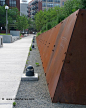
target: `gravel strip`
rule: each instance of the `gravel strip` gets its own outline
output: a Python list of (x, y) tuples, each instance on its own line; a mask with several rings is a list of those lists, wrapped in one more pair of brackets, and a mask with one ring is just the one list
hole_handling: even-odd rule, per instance
[[(46, 80), (44, 73), (44, 72), (41, 61), (40, 55), (37, 47), (36, 41), (35, 39), (35, 43), (32, 43), (35, 45), (36, 49), (32, 49), (32, 51), (30, 51), (30, 55), (28, 56), (26, 65), (25, 67), (29, 66), (27, 65), (32, 65), (34, 68), (34, 72), (38, 73), (39, 75), (39, 80), (37, 81), (21, 81), (19, 87), (16, 97), (15, 103), (16, 101), (16, 106), (12, 108), (86, 108), (86, 105), (80, 105), (68, 104), (56, 103), (52, 103), (50, 97), (47, 85)], [(41, 66), (36, 66), (35, 62), (36, 63), (37, 61), (40, 65)], [(24, 68), (24, 72), (25, 74), (25, 70)]]

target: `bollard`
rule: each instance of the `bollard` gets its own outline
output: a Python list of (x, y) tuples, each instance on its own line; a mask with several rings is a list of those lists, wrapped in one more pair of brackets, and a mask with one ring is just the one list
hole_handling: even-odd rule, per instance
[(29, 65), (26, 69), (26, 76), (34, 76), (34, 69), (32, 65)]

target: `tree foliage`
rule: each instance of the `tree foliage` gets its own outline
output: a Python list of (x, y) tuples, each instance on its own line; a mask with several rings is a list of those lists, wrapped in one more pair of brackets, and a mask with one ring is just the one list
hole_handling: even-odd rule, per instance
[[(19, 10), (15, 7), (16, 8), (11, 8), (7, 10), (8, 16), (8, 29), (9, 27), (9, 30), (11, 25), (15, 27), (16, 25), (16, 29), (21, 30), (29, 28), (28, 27), (28, 17), (24, 15), (20, 16), (20, 14)], [(6, 24), (6, 13), (5, 6), (0, 6), (0, 26), (3, 26), (3, 28)]]
[(6, 20), (6, 11), (4, 6), (0, 6), (0, 26), (5, 26)]
[(35, 31), (36, 27), (34, 20), (33, 21), (30, 17), (28, 20), (29, 27), (28, 25), (29, 33), (31, 32), (29, 31)]
[[(19, 12), (17, 8), (15, 7), (16, 8), (11, 8), (7, 10), (8, 18), (8, 28), (10, 28), (10, 24), (15, 23), (13, 22), (17, 19), (16, 18), (19, 14)], [(0, 6), (0, 26), (5, 26), (6, 24), (6, 13), (5, 6)]]
[(42, 11), (38, 12), (35, 16), (35, 22), (37, 31), (41, 31), (43, 33), (45, 31), (50, 29), (55, 26), (67, 17), (78, 9), (86, 9), (86, 0), (68, 0), (63, 4), (65, 5), (61, 7), (57, 6), (52, 8), (50, 8), (47, 10)]
[(9, 30), (10, 28), (11, 23), (14, 27), (15, 25), (15, 24), (17, 16), (19, 16), (20, 13), (18, 9), (16, 7), (14, 8), (10, 8), (8, 11), (8, 26)]
[(29, 25), (28, 22), (28, 17), (24, 15), (20, 16), (19, 14), (16, 19), (16, 24), (15, 22), (16, 26), (16, 29), (21, 30), (27, 29)]
[(37, 30), (41, 30), (41, 29), (43, 25), (42, 25), (44, 22), (44, 14), (42, 10), (39, 10), (41, 11), (37, 13), (35, 17), (35, 21)]
[(81, 0), (81, 2), (84, 10), (85, 8), (86, 10), (86, 0)]

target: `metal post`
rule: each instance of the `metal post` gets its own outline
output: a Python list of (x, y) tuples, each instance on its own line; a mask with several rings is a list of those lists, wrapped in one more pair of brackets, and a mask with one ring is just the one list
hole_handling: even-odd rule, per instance
[(7, 17), (7, 10), (10, 8), (7, 6), (5, 6), (6, 12), (6, 36), (7, 34), (7, 26), (8, 22)]
[(6, 36), (7, 34), (7, 8), (6, 10)]

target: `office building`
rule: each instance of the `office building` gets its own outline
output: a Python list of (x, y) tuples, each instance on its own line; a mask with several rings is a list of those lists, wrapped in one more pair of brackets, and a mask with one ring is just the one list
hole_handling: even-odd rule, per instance
[(20, 17), (22, 15), (26, 15), (27, 16), (28, 15), (27, 10), (28, 3), (23, 2), (21, 3), (20, 4)]
[(28, 17), (33, 19), (34, 21), (34, 16), (38, 11), (42, 10), (42, 1), (36, 0), (31, 0), (33, 1), (29, 2), (28, 7), (28, 12), (27, 10), (28, 14)]
[(27, 10), (28, 14), (28, 17), (33, 19), (34, 21), (34, 15), (41, 10), (44, 11), (45, 9), (49, 10), (47, 9), (52, 8), (56, 6), (57, 6), (61, 7), (59, 6), (64, 6), (64, 2), (67, 0), (33, 0), (29, 2), (28, 5), (28, 12)]
[(0, 0), (0, 6), (2, 6), (6, 4), (6, 0)]
[(48, 10), (48, 9), (56, 6), (60, 6), (60, 0), (42, 0), (42, 8), (43, 12), (45, 8), (46, 9)]
[(49, 10), (47, 9), (52, 8), (56, 6), (57, 6), (61, 7), (59, 6), (64, 6), (64, 2), (67, 0), (31, 0), (33, 1), (29, 2), (28, 7), (28, 12), (27, 10), (28, 14), (28, 18), (29, 17), (33, 19), (34, 19), (34, 16), (38, 11), (43, 10), (44, 11), (45, 9)]
[(60, 5), (60, 6), (64, 6), (64, 2), (68, 0), (61, 0)]
[(2, 6), (6, 4), (7, 5), (10, 7), (17, 7), (20, 12), (20, 0), (0, 0), (0, 5)]
[[(13, 7), (17, 7), (20, 12), (20, 0), (0, 0), (0, 6), (8, 5), (10, 8)], [(2, 30), (0, 30), (0, 32), (5, 33), (5, 28), (2, 24), (1, 26), (0, 24), (0, 29), (1, 27), (2, 26)], [(15, 29), (14, 25), (15, 26), (14, 24), (10, 24), (10, 28), (13, 29)], [(14, 21), (15, 23), (15, 20)]]

